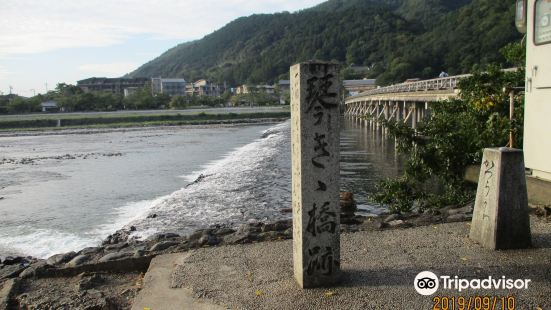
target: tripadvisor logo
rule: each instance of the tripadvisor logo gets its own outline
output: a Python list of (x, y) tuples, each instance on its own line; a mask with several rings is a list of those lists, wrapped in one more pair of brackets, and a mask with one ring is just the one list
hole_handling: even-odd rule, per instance
[(438, 289), (441, 283), (443, 289), (447, 289), (460, 291), (467, 289), (471, 289), (475, 290), (482, 289), (499, 289), (503, 290), (518, 289), (528, 289), (529, 284), (532, 280), (528, 279), (510, 279), (503, 276), (499, 278), (490, 277), (483, 279), (463, 279), (456, 276), (453, 277), (449, 276), (436, 276), (433, 272), (427, 271), (423, 271), (416, 276), (414, 282), (414, 287), (419, 294), (427, 296), (434, 294)]
[(429, 271), (423, 271), (416, 276), (414, 282), (414, 286), (417, 292), (422, 295), (428, 296), (434, 294), (438, 290), (439, 284), (438, 277), (433, 273)]

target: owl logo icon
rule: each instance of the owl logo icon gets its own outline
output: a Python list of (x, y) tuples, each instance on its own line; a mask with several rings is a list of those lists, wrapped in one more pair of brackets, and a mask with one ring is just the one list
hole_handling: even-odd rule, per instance
[(438, 290), (439, 284), (438, 277), (433, 273), (429, 271), (423, 271), (416, 276), (414, 282), (414, 286), (417, 292), (422, 295), (427, 296), (434, 294)]

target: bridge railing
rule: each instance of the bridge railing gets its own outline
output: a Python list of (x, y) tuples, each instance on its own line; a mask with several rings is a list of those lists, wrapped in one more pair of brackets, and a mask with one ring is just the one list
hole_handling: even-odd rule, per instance
[[(459, 75), (425, 80), (396, 84), (371, 90), (346, 98), (346, 101), (373, 95), (392, 93), (427, 91), (444, 90), (452, 90), (456, 88), (459, 81), (460, 80), (467, 77), (472, 76), (472, 74), (462, 74), (464, 75)], [(501, 69), (505, 72), (512, 72), (517, 71), (520, 69), (515, 67), (513, 68)]]
[(424, 91), (447, 90), (451, 90), (457, 88), (458, 81), (464, 78), (471, 76), (471, 74), (465, 74), (463, 75), (459, 75), (447, 77), (411, 82), (396, 84), (367, 91), (361, 93), (347, 98), (347, 100), (366, 96), (391, 93), (411, 92)]

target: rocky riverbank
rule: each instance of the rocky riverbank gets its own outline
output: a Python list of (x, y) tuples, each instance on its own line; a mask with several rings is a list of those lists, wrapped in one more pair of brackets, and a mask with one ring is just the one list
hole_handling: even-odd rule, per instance
[[(253, 221), (243, 224), (236, 228), (219, 226), (198, 230), (186, 236), (170, 233), (157, 234), (145, 240), (132, 237), (135, 227), (120, 230), (106, 238), (100, 246), (87, 248), (74, 252), (58, 254), (44, 260), (27, 257), (8, 257), (0, 262), (0, 309), (23, 308), (37, 309), (67, 307), (73, 309), (128, 309), (141, 287), (141, 282), (152, 258), (162, 254), (182, 252), (203, 247), (282, 240), (292, 238), (292, 220), (288, 219), (267, 223)], [(341, 193), (341, 232), (346, 233), (369, 230), (400, 229), (449, 222), (471, 221), (473, 205), (451, 206), (432, 212), (400, 214), (384, 214), (379, 216), (367, 217), (355, 215), (356, 207), (352, 193)], [(291, 211), (287, 209), (281, 211), (286, 213)]]

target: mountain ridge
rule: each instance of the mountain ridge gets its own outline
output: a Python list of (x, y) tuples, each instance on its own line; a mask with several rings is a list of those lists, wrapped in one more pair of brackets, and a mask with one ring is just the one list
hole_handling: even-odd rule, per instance
[(216, 31), (198, 40), (179, 44), (126, 76), (151, 76), (183, 77), (189, 80), (206, 78), (235, 85), (245, 83), (273, 82), (286, 77), (290, 64), (311, 59), (321, 59), (339, 61), (346, 68), (353, 64), (369, 67), (370, 71), (361, 77), (377, 78), (380, 85), (415, 76), (423, 78), (432, 77), (443, 69), (453, 74), (467, 72), (475, 65), (482, 65), (493, 62), (504, 63), (498, 52), (499, 48), (520, 37), (513, 25), (514, 4), (487, 0), (459, 0), (453, 1), (431, 0), (331, 0), (310, 8), (292, 13), (258, 14), (238, 18)]

